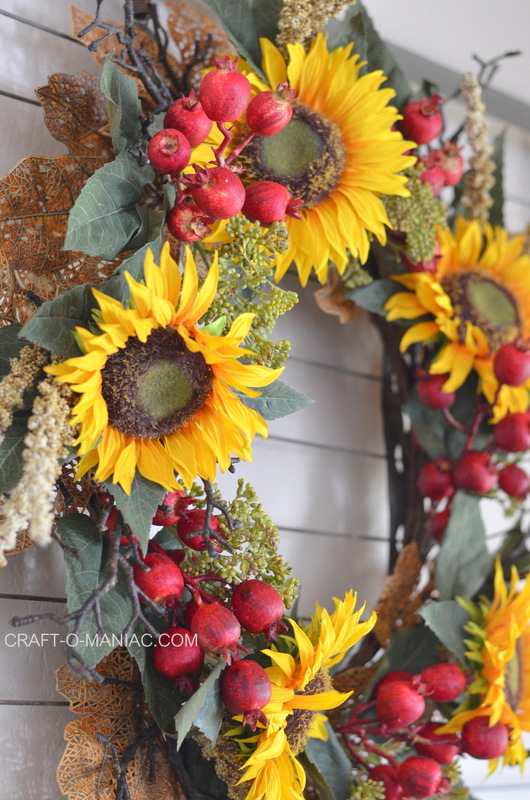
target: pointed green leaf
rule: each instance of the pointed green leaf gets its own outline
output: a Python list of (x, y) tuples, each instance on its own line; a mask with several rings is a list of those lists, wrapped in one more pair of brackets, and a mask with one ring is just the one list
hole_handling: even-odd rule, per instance
[(283, 7), (283, 0), (253, 0), (252, 7), (252, 14), (257, 37), (260, 38), (266, 38), (275, 43), (278, 33), (278, 25), (280, 13)]
[(438, 639), (426, 625), (395, 632), (385, 653), (385, 659), (388, 665), (388, 671), (402, 670), (417, 674), (434, 662), (435, 649), (438, 645)]
[(261, 51), (252, 13), (248, 0), (204, 0), (215, 13), (225, 32), (243, 58), (263, 77), (260, 69), (261, 61)]
[(331, 792), (331, 797), (335, 800), (347, 800), (351, 795), (351, 763), (338, 739), (337, 735), (328, 722), (325, 723), (329, 738), (325, 741), (311, 737), (307, 742), (304, 751), (311, 764), (315, 765), (323, 777)]
[(10, 359), (19, 357), (21, 348), (31, 343), (19, 335), (23, 326), (18, 323), (6, 326), (0, 328), (0, 376), (7, 375), (10, 371)]
[(470, 616), (455, 600), (443, 600), (438, 602), (431, 602), (420, 608), (418, 613), (422, 616), (428, 626), (444, 646), (453, 653), (464, 667), (466, 663), (464, 638), (465, 634), (464, 627)]
[(64, 247), (68, 250), (81, 251), (87, 254), (111, 260), (126, 249), (141, 226), (141, 220), (135, 205), (141, 199), (143, 186), (154, 180), (154, 172), (149, 165), (140, 167), (135, 159), (126, 153), (121, 153), (115, 160), (104, 165), (89, 178), (78, 197), (69, 215), (68, 228)]
[(280, 380), (276, 380), (271, 384), (261, 389), (261, 395), (257, 397), (249, 397), (239, 393), (239, 397), (246, 406), (258, 412), (264, 419), (269, 421), (289, 415), (315, 402), (304, 395), (286, 384)]
[[(182, 742), (193, 725), (197, 725), (197, 720), (201, 720), (207, 732), (203, 731), (210, 741), (214, 742), (221, 727), (222, 718), (220, 722), (216, 712), (209, 722), (205, 720), (202, 712), (205, 705), (213, 709), (217, 708), (215, 700), (210, 701), (210, 694), (214, 699), (218, 692), (219, 680), (225, 665), (221, 659), (197, 690), (184, 704), (175, 717), (175, 729), (177, 736), (177, 749), (181, 746)], [(215, 732), (215, 738), (211, 738)]]
[(381, 279), (373, 281), (365, 286), (359, 287), (347, 292), (345, 296), (366, 310), (382, 316), (387, 316), (384, 307), (389, 298), (395, 294), (404, 290), (403, 286), (394, 280), (388, 279)]
[(141, 136), (141, 107), (135, 82), (119, 68), (108, 56), (102, 71), (100, 85), (103, 92), (108, 101), (110, 123), (113, 146), (117, 155), (135, 144)]
[(162, 486), (145, 478), (137, 471), (131, 487), (131, 494), (126, 494), (120, 486), (108, 480), (104, 482), (109, 492), (114, 498), (116, 504), (123, 516), (125, 523), (129, 525), (133, 534), (138, 537), (142, 549), (147, 550), (147, 546), (153, 518), (159, 505), (162, 501), (166, 492)]

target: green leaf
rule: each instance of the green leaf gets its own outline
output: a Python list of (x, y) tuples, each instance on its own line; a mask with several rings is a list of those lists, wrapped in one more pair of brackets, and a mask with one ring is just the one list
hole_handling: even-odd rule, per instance
[[(218, 686), (220, 677), (225, 665), (221, 659), (197, 690), (185, 703), (176, 715), (174, 720), (177, 737), (177, 750), (193, 725), (198, 725), (197, 720), (201, 721), (204, 726), (201, 730), (214, 743), (223, 721), (217, 716), (215, 697), (219, 690)], [(213, 715), (210, 721), (206, 720), (202, 712), (204, 705), (212, 709)], [(214, 699), (210, 700), (209, 694), (212, 694)], [(214, 733), (215, 737), (211, 738)]]
[(24, 449), (24, 439), (28, 431), (27, 426), (29, 415), (27, 412), (16, 412), (12, 423), (5, 433), (3, 441), (0, 444), (0, 495), (10, 492), (18, 483), (22, 475), (24, 463), (22, 458), (22, 454)]
[(100, 85), (103, 93), (108, 101), (110, 124), (113, 146), (117, 155), (136, 143), (142, 135), (141, 122), (141, 107), (135, 81), (119, 69), (109, 56), (106, 61), (102, 71)]
[(431, 602), (420, 608), (418, 613), (422, 616), (426, 623), (443, 645), (455, 655), (462, 665), (466, 666), (464, 639), (465, 635), (464, 626), (469, 618), (468, 613), (456, 602), (452, 600), (443, 600), (438, 602)]
[(283, 0), (253, 0), (252, 7), (252, 14), (257, 38), (267, 38), (275, 43), (278, 33), (278, 25), (280, 13), (283, 7)]
[(492, 558), (487, 549), (485, 541), (485, 530), (480, 511), (480, 499), (476, 496), (460, 491), (455, 496), (448, 525), (444, 535), (436, 567), (435, 579), (441, 600), (449, 600), (458, 595), (472, 597), (476, 594), (483, 584), (492, 566)]
[(352, 300), (361, 307), (371, 312), (383, 316), (387, 316), (384, 307), (389, 298), (398, 292), (404, 291), (404, 287), (399, 283), (390, 279), (378, 279), (364, 286), (356, 288), (346, 293), (346, 297)]
[(154, 172), (149, 165), (140, 167), (135, 159), (126, 153), (121, 153), (115, 160), (104, 165), (87, 180), (70, 213), (64, 249), (84, 252), (110, 261), (127, 248), (141, 226), (141, 219), (134, 205), (141, 199), (143, 186), (154, 180)]
[(504, 129), (500, 134), (495, 137), (493, 144), (494, 148), (490, 157), (496, 166), (493, 176), (496, 181), (490, 192), (493, 204), (489, 212), (489, 216), (488, 221), (493, 225), (504, 226), (504, 193), (503, 189), (504, 171), (504, 151), (506, 132)]
[(123, 516), (125, 523), (129, 525), (132, 531), (138, 538), (143, 550), (147, 550), (147, 546), (153, 517), (166, 492), (162, 486), (145, 478), (137, 471), (132, 484), (130, 494), (126, 494), (119, 485), (108, 480), (104, 482), (109, 492), (114, 498), (116, 504)]
[(438, 410), (431, 409), (419, 400), (415, 393), (410, 396), (405, 404), (403, 410), (410, 418), (413, 431), (419, 443), (431, 459), (435, 459), (446, 454), (444, 439), (447, 423), (442, 412)]
[(384, 655), (388, 665), (388, 671), (403, 670), (416, 674), (434, 662), (435, 650), (438, 645), (438, 640), (434, 634), (429, 628), (422, 626), (399, 631), (394, 634)]
[(331, 792), (331, 797), (335, 800), (347, 800), (351, 795), (351, 762), (344, 751), (336, 734), (330, 724), (326, 722), (328, 737), (326, 741), (314, 738), (308, 739), (304, 752), (311, 764), (317, 767), (324, 779)]
[(212, 335), (216, 336), (220, 336), (226, 324), (227, 319), (227, 315), (223, 315), (216, 320), (203, 327), (202, 330)]
[(265, 387), (261, 391), (261, 395), (257, 397), (248, 397), (240, 393), (239, 397), (246, 406), (258, 412), (264, 419), (269, 421), (289, 415), (315, 402), (304, 395), (286, 384), (280, 380), (276, 380), (271, 384)]
[(158, 531), (151, 541), (152, 541), (167, 551), (171, 551), (179, 549), (183, 549), (182, 544), (178, 536), (174, 527), (170, 526), (165, 526)]
[(367, 61), (366, 67), (361, 68), (360, 74), (377, 70), (382, 70), (387, 79), (383, 87), (391, 86), (397, 94), (392, 103), (400, 109), (407, 103), (412, 95), (412, 91), (404, 73), (396, 61), (390, 50), (379, 36), (369, 15), (360, 0), (357, 0), (356, 4), (348, 9), (342, 22), (339, 34), (333, 42), (333, 47), (344, 46), (350, 42), (354, 42), (355, 52), (359, 53), (361, 61)]
[[(67, 580), (66, 593), (69, 612), (79, 609), (95, 589), (101, 586), (106, 576), (107, 562), (105, 542), (95, 522), (85, 514), (72, 513), (60, 519), (56, 530), (62, 542), (77, 552), (78, 558), (65, 553)], [(132, 605), (121, 574), (116, 585), (101, 597), (100, 604), (102, 625), (105, 632), (105, 637), (98, 636), (93, 614), (89, 614), (75, 644), (75, 649), (90, 666), (94, 666), (117, 646), (115, 637), (120, 637), (132, 616)]]
[(225, 32), (240, 54), (259, 75), (263, 77), (260, 67), (262, 58), (260, 46), (252, 12), (249, 5), (248, 0), (204, 0), (215, 13)]
[(11, 372), (10, 360), (19, 357), (21, 349), (31, 343), (20, 336), (20, 332), (22, 328), (22, 324), (17, 323), (0, 328), (0, 376), (5, 376)]

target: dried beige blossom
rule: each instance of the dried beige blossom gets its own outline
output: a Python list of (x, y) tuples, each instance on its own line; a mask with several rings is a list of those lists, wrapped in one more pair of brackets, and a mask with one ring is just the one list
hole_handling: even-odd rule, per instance
[(306, 46), (314, 39), (317, 34), (324, 31), (329, 19), (337, 15), (346, 4), (342, 0), (284, 0), (279, 19), (279, 33), (277, 37), (277, 43), (284, 51), (287, 44), (293, 44), (300, 43)]
[(34, 543), (44, 545), (50, 542), (54, 518), (53, 507), (55, 495), (55, 484), (60, 472), (60, 462), (68, 453), (67, 447), (73, 443), (75, 433), (69, 423), (70, 407), (68, 400), (71, 394), (69, 388), (56, 382), (53, 378), (46, 378), (38, 384), (38, 394), (34, 402), (24, 442), (23, 458), (24, 464), (21, 479), (2, 507), (3, 520), (0, 524), (0, 567), (6, 564), (4, 552), (15, 547), (17, 533), (27, 529), (30, 537)]
[(484, 118), (485, 106), (482, 100), (482, 90), (477, 76), (470, 72), (462, 75), (461, 87), (466, 107), (465, 131), (470, 145), (474, 154), (469, 160), (470, 168), (464, 177), (464, 191), (462, 202), (466, 209), (466, 217), (484, 222), (488, 220), (489, 210), (494, 203), (489, 192), (496, 182), (492, 174), (495, 169), (495, 164), (489, 157), (494, 150), (487, 137), (489, 127)]
[(0, 444), (4, 439), (5, 433), (13, 421), (14, 412), (22, 407), (24, 394), (33, 384), (42, 367), (49, 362), (49, 352), (43, 348), (26, 346), (21, 349), (18, 359), (14, 358), (10, 360), (11, 371), (0, 382)]

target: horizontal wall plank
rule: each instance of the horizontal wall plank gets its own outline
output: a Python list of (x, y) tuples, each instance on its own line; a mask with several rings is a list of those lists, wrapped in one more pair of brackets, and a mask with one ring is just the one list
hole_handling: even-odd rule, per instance
[(65, 593), (66, 578), (62, 553), (57, 545), (52, 544), (47, 547), (39, 547), (35, 546), (20, 554), (9, 556), (7, 566), (0, 570), (0, 594), (10, 594), (55, 597), (63, 597)]

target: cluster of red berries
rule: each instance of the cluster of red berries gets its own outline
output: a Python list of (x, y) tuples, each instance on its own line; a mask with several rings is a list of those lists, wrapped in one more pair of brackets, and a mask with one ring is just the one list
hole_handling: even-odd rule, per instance
[[(274, 181), (251, 182), (246, 187), (236, 173), (242, 169), (232, 163), (254, 136), (269, 137), (275, 135), (285, 128), (292, 116), (292, 104), (295, 94), (286, 84), (280, 84), (275, 91), (263, 91), (251, 98), (251, 86), (245, 75), (237, 70), (237, 59), (223, 56), (215, 59), (216, 67), (204, 76), (197, 96), (193, 91), (186, 97), (181, 97), (170, 106), (164, 118), (164, 128), (150, 139), (147, 152), (152, 167), (161, 174), (174, 177), (178, 188), (176, 201), (167, 218), (168, 228), (175, 237), (186, 242), (193, 242), (203, 238), (210, 232), (210, 226), (217, 220), (230, 218), (241, 211), (250, 220), (269, 225), (276, 221), (284, 221), (287, 215), (299, 217), (300, 198), (294, 198), (284, 186)], [(211, 166), (192, 164), (195, 174), (182, 172), (190, 165), (192, 148), (204, 142), (215, 122), (223, 137), (220, 147), (212, 149), (214, 160)], [(233, 142), (227, 124), (237, 121), (245, 113), (248, 133), (231, 151), (226, 158), (222, 155)]]
[[(455, 141), (447, 140), (439, 147), (429, 146), (427, 152), (419, 157), (419, 161), (425, 166), (420, 178), (431, 185), (434, 196), (438, 195), (444, 186), (455, 186), (460, 180), (464, 171), (464, 160), (461, 154), (461, 148)], [(410, 103), (405, 106), (402, 113), (403, 117), (400, 126), (403, 136), (416, 142), (418, 146), (429, 145), (440, 135), (443, 129), (443, 119), (440, 109), (440, 104), (443, 99), (440, 95), (436, 94), (429, 98), (424, 98)]]
[(370, 770), (369, 778), (383, 783), (386, 800), (400, 800), (407, 797), (428, 798), (435, 794), (443, 795), (449, 791), (450, 783), (443, 775), (441, 767), (454, 761), (459, 755), (466, 753), (477, 759), (488, 759), (497, 758), (505, 752), (509, 742), (509, 728), (501, 722), (491, 726), (487, 717), (481, 716), (471, 719), (464, 725), (460, 735), (436, 732), (444, 723), (426, 719), (426, 697), (438, 704), (452, 702), (465, 690), (467, 683), (466, 675), (457, 665), (450, 663), (437, 663), (426, 668), (418, 676), (401, 670), (389, 673), (377, 685), (375, 695), (375, 712), (382, 724), (378, 732), (407, 742), (417, 752), (398, 763), (388, 757), (389, 764), (380, 764)]

